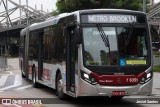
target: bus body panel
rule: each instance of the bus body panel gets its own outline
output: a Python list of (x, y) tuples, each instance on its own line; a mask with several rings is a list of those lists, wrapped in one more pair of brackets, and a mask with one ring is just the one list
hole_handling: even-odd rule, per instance
[(37, 79), (36, 77), (37, 82), (45, 85), (54, 89), (55, 89), (55, 80), (57, 71), (59, 70), (62, 76), (62, 79), (64, 83), (64, 87), (65, 86), (66, 80), (66, 76), (64, 75), (66, 75), (65, 71), (66, 67), (65, 64), (66, 66), (65, 62), (62, 64), (58, 64), (54, 65), (54, 64), (43, 63), (43, 67), (44, 65), (43, 69), (42, 80), (39, 80), (38, 77), (38, 62), (36, 61), (29, 61), (29, 69), (28, 67), (29, 71), (29, 77), (28, 79), (32, 80), (32, 69), (34, 64), (36, 71), (36, 75)]
[(113, 96), (112, 93), (114, 91), (123, 91), (126, 93), (123, 95), (127, 96), (132, 95), (151, 95), (152, 90), (152, 86), (151, 88), (153, 80), (151, 80), (146, 83), (142, 85), (138, 84), (139, 85), (129, 86), (102, 86), (100, 85), (94, 86), (88, 83), (81, 79), (80, 78), (79, 92), (77, 96)]

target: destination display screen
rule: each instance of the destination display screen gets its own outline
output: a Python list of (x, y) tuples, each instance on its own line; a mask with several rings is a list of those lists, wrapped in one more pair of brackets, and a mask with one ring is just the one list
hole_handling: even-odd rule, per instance
[(145, 23), (145, 19), (146, 20), (144, 16), (145, 15), (133, 15), (117, 14), (90, 14), (86, 15), (82, 15), (81, 18), (81, 22), (84, 23)]

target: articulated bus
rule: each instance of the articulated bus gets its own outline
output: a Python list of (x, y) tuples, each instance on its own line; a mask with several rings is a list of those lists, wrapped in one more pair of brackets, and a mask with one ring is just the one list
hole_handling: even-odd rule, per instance
[(152, 57), (151, 45), (152, 43), (146, 15), (145, 13), (136, 11), (116, 9), (92, 9), (88, 10), (83, 10), (77, 11), (70, 13), (65, 13), (49, 19), (43, 22), (33, 24), (25, 28), (21, 32), (20, 41), (20, 68), (22, 73), (22, 77), (26, 77), (33, 82), (33, 86), (36, 87), (40, 84), (50, 87), (56, 90), (58, 96), (61, 100), (67, 95), (74, 97), (89, 96), (107, 96), (115, 98), (122, 98), (123, 96), (136, 95), (150, 95), (152, 91), (152, 81), (153, 76)]

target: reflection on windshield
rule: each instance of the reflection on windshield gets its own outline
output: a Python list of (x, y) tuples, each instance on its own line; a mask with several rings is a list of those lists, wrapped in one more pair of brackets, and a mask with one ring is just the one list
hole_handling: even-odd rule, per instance
[[(145, 28), (140, 28), (132, 27), (134, 28), (128, 27), (102, 27), (102, 29), (107, 37), (108, 39), (108, 43), (110, 48), (106, 47), (105, 41), (103, 40), (100, 30), (99, 31), (97, 27), (84, 27), (83, 29), (84, 49), (84, 61), (85, 65), (90, 66), (99, 66), (116, 65), (125, 66), (142, 65), (146, 65), (148, 60), (148, 53), (147, 36), (147, 32)], [(131, 31), (132, 28), (132, 33)], [(110, 49), (110, 53), (109, 51)]]
[(124, 60), (124, 65), (120, 63), (121, 66), (130, 65), (136, 65), (147, 64), (148, 49), (147, 46), (147, 38), (146, 29), (142, 28), (133, 28), (133, 32), (130, 36), (130, 39), (126, 39), (129, 34), (128, 33), (130, 30), (130, 28), (117, 27), (118, 37), (119, 52), (120, 56), (120, 61), (123, 60)]
[[(99, 29), (98, 31), (97, 27), (94, 27), (90, 28), (83, 28), (84, 47), (84, 56), (85, 64), (88, 65), (96, 65), (100, 66), (105, 65), (117, 65), (118, 63), (118, 55), (117, 42), (114, 41), (117, 41), (116, 36), (116, 32), (115, 27), (103, 27), (103, 32), (104, 30), (105, 35), (108, 35), (108, 41), (110, 45), (110, 48), (106, 47), (105, 44), (104, 40), (103, 39), (100, 34)], [(110, 50), (110, 54), (109, 56), (109, 52)]]

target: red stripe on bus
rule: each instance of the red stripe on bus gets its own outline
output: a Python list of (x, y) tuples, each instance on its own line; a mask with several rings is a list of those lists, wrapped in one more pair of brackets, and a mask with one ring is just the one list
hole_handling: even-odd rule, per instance
[(129, 85), (137, 85), (146, 74), (147, 73), (143, 72), (138, 75), (99, 75), (95, 73), (92, 72), (91, 74), (97, 81), (100, 85), (110, 85), (114, 86), (118, 85), (122, 86)]
[[(45, 69), (44, 67), (43, 72), (42, 76), (44, 78), (42, 79), (49, 80), (51, 79), (51, 75), (50, 74), (49, 69)], [(32, 65), (29, 65), (28, 70), (29, 74), (33, 75), (32, 74)], [(35, 68), (36, 74), (37, 77), (38, 75), (38, 67)]]
[(32, 74), (32, 65), (30, 65), (29, 64), (28, 69), (29, 74)]
[(45, 69), (44, 67), (43, 72), (43, 79), (48, 80), (52, 79), (51, 78), (51, 76), (49, 72), (49, 69)]

